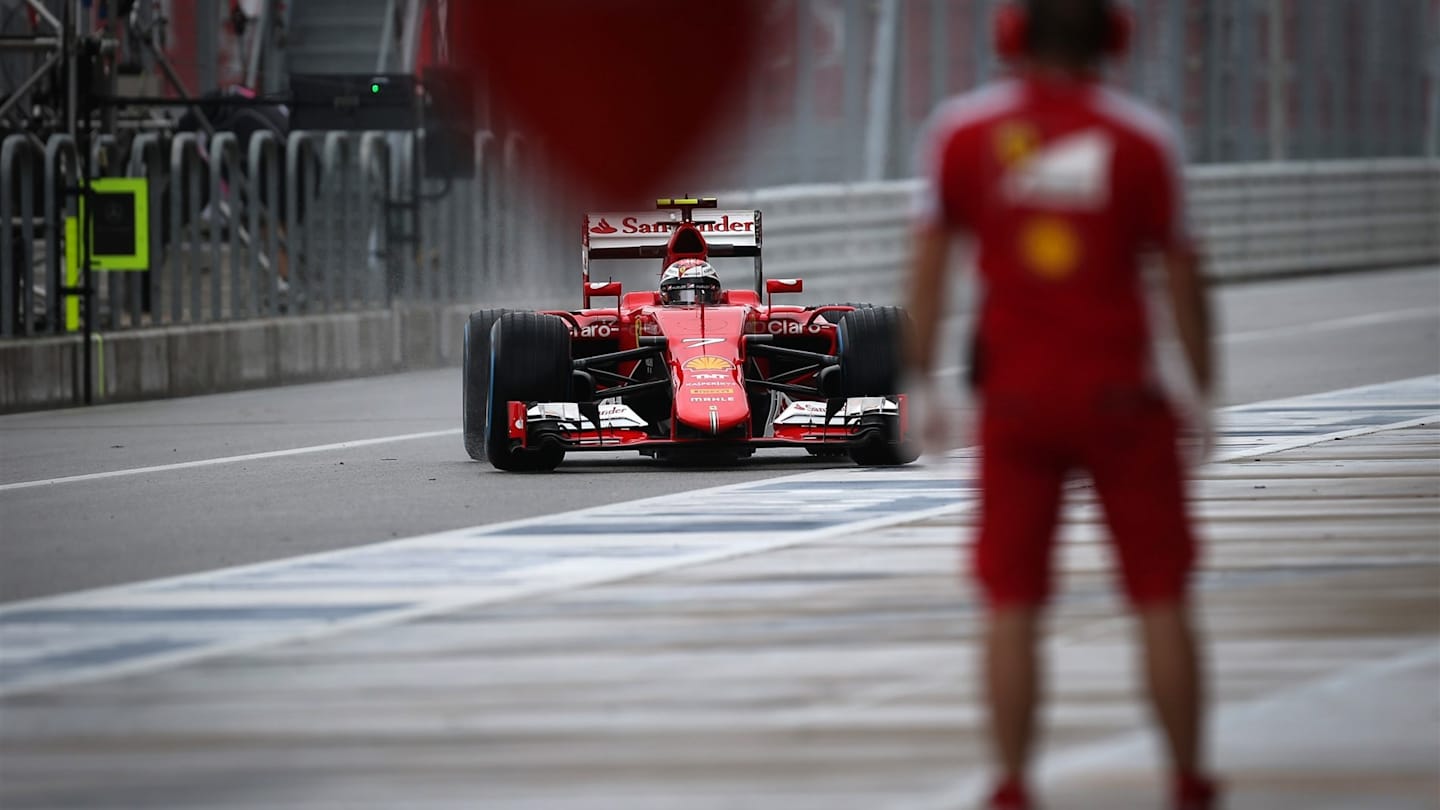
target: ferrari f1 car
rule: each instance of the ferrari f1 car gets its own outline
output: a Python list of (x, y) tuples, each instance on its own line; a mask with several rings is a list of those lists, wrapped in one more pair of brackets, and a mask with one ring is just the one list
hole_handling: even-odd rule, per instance
[[(813, 455), (847, 455), (859, 465), (897, 465), (912, 462), (918, 454), (907, 440), (907, 401), (897, 386), (905, 313), (898, 308), (848, 304), (801, 306), (773, 304), (773, 296), (802, 292), (801, 279), (764, 279), (761, 260), (762, 220), (759, 210), (718, 210), (714, 198), (662, 199), (652, 212), (592, 214), (585, 217), (581, 309), (572, 311), (481, 310), (470, 315), (464, 335), (463, 434), (468, 455), (506, 471), (550, 471), (570, 452), (633, 450), (661, 459), (739, 459), (765, 447), (804, 447)], [(662, 261), (660, 290), (624, 293), (619, 282), (591, 282), (592, 260), (648, 258)], [(754, 257), (754, 289), (722, 289), (709, 260), (724, 257)], [(615, 306), (593, 306), (596, 299), (616, 299)]]

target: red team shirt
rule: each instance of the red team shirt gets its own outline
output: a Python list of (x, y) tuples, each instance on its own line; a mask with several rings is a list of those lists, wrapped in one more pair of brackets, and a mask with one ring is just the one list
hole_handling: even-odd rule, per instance
[(938, 108), (921, 146), (920, 223), (975, 236), (983, 294), (978, 327), (981, 402), (981, 531), (974, 549), (977, 573), (991, 603), (1034, 604), (1050, 593), (1050, 558), (1064, 479), (1076, 468), (1089, 472), (1120, 558), (1124, 589), (1135, 603), (1169, 600), (1183, 593), (1195, 552), (1184, 503), (1183, 482), (1175, 451), (1176, 422), (1155, 388), (1139, 259), (1146, 251), (1185, 245), (1176, 139), (1159, 115), (1096, 82), (1023, 78), (992, 84)]
[(919, 205), (921, 221), (974, 235), (979, 245), (978, 261), (985, 294), (978, 333), (982, 349), (986, 390), (1026, 390), (1039, 386), (1051, 392), (1075, 386), (1142, 383), (1149, 376), (1149, 339), (1137, 257), (1146, 250), (1184, 241), (1177, 141), (1166, 121), (1148, 108), (1097, 83), (1027, 78), (995, 83), (946, 103), (936, 111), (920, 148), (920, 172), (926, 183)]

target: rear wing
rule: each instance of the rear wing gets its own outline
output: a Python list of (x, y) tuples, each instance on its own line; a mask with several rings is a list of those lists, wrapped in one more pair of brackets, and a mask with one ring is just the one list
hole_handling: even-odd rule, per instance
[(761, 256), (763, 242), (760, 210), (710, 208), (702, 204), (700, 212), (686, 209), (665, 209), (648, 211), (589, 213), (584, 216), (582, 266), (583, 281), (588, 290), (590, 261), (602, 259), (664, 259), (671, 235), (676, 226), (687, 220), (693, 222), (705, 240), (709, 258), (754, 257), (756, 293), (763, 295), (764, 281)]
[[(682, 212), (675, 210), (656, 210), (640, 212), (592, 213), (585, 216), (584, 241), (587, 259), (615, 259), (664, 258), (672, 229), (682, 221)], [(760, 211), (743, 209), (729, 210), (713, 209), (695, 213), (692, 220), (705, 239), (710, 257), (760, 256), (762, 247), (762, 223)]]

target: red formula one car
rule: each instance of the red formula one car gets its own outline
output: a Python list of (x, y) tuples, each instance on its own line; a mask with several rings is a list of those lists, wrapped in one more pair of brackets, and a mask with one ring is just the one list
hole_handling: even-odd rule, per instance
[[(591, 214), (585, 218), (581, 310), (534, 312), (485, 309), (470, 315), (464, 342), (464, 441), (469, 456), (508, 471), (549, 471), (559, 465), (567, 452), (632, 449), (659, 459), (716, 461), (743, 458), (764, 447), (804, 447), (814, 455), (846, 455), (863, 466), (911, 463), (917, 455), (906, 440), (906, 397), (897, 390), (904, 314), (899, 308), (841, 304), (807, 307), (772, 304), (774, 295), (802, 292), (800, 279), (763, 279), (760, 211), (717, 209), (714, 198), (660, 199), (655, 212)], [(660, 259), (662, 274), (658, 290), (623, 293), (619, 282), (590, 282), (590, 263), (595, 259)], [(754, 257), (754, 289), (723, 289), (709, 260), (724, 257)], [(615, 298), (615, 307), (591, 306), (594, 298)]]

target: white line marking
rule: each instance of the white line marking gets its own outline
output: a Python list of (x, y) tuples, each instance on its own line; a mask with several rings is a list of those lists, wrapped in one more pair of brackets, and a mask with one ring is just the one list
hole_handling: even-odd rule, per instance
[[(460, 429), (442, 430), (392, 436), (200, 460), (20, 482), (0, 484), (0, 492), (145, 474), (314, 453), (343, 450), (379, 444), (440, 437), (460, 434)], [(1227, 334), (1219, 338), (1225, 342), (1241, 342), (1269, 337), (1304, 334), (1311, 332), (1430, 317), (1440, 319), (1440, 311), (1433, 307), (1396, 310), (1271, 329)], [(964, 370), (960, 365), (934, 371), (933, 377), (940, 378), (956, 376)]]
[(1320, 435), (1303, 436), (1290, 440), (1251, 449), (1242, 448), (1217, 453), (1210, 463), (1225, 462), (1261, 457), (1331, 441), (1352, 438), (1380, 432), (1405, 429), (1440, 422), (1440, 413), (1433, 413), (1425, 416), (1388, 424), (1362, 427)]
[[(1219, 343), (1240, 343), (1271, 338), (1297, 336), (1319, 332), (1345, 329), (1369, 325), (1401, 322), (1429, 318), (1440, 322), (1440, 308), (1432, 306), (1402, 309), (1273, 328), (1221, 334), (1216, 338)], [(955, 377), (964, 372), (965, 366), (951, 366), (933, 372), (935, 378)]]
[(1408, 321), (1426, 318), (1440, 321), (1440, 308), (1432, 306), (1402, 309), (1295, 325), (1224, 334), (1219, 337), (1220, 342), (1233, 343), (1276, 337), (1297, 336), (1311, 333), (1351, 328), (1360, 326)]
[(161, 465), (125, 469), (55, 478), (11, 483), (0, 485), (0, 492), (46, 486), (170, 471), (306, 454), (350, 449), (381, 444), (461, 434), (460, 428), (389, 436), (233, 456), (204, 459)]

